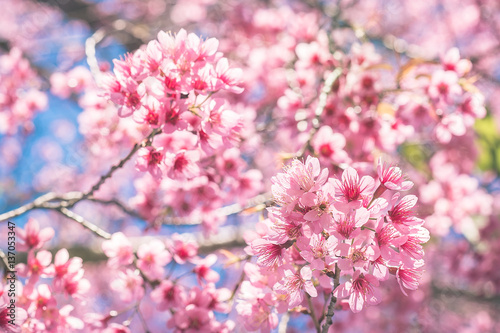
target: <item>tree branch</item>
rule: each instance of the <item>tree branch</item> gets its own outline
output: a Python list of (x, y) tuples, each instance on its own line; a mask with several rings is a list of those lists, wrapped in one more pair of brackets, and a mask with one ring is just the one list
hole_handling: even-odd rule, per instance
[(334, 295), (334, 292), (336, 288), (340, 285), (340, 270), (337, 265), (336, 263), (335, 266), (334, 285), (331, 294), (331, 298), (330, 303), (328, 307), (328, 311), (326, 315), (326, 319), (321, 331), (323, 333), (327, 333), (329, 329), (333, 322), (332, 317), (333, 319), (335, 304), (336, 306), (337, 299)]
[(0, 215), (0, 223), (6, 221), (10, 219), (24, 214), (29, 211), (34, 209), (45, 208), (45, 204), (57, 198), (57, 196), (54, 192), (50, 192), (41, 196), (33, 201), (22, 206), (18, 208), (7, 212)]
[(123, 212), (133, 217), (140, 218), (138, 219), (145, 220), (139, 213), (128, 207), (127, 207), (121, 202), (116, 199), (105, 200), (92, 197), (91, 197), (87, 200), (105, 205), (114, 205), (121, 209)]
[(120, 161), (117, 165), (112, 166), (108, 172), (104, 175), (102, 175), (100, 179), (89, 191), (85, 193), (79, 198), (68, 205), (67, 208), (70, 208), (80, 201), (84, 200), (92, 196), (95, 192), (99, 190), (102, 185), (104, 184), (107, 179), (111, 178), (114, 172), (125, 165), (126, 162), (131, 159), (134, 154), (141, 148), (146, 146), (151, 143), (152, 140), (156, 135), (161, 133), (161, 129), (154, 129), (148, 136), (148, 137), (141, 142), (134, 145), (132, 149), (127, 156)]
[(284, 313), (279, 324), (278, 329), (278, 333), (286, 333), (288, 324), (290, 317), (289, 312), (285, 312), (287, 313)]
[(310, 295), (306, 294), (306, 296), (309, 308), (309, 313), (312, 319), (317, 332), (320, 333), (321, 331), (320, 323), (318, 322), (318, 318), (316, 317), (314, 308)]
[(55, 210), (57, 211), (63, 215), (79, 223), (85, 228), (91, 231), (96, 235), (102, 238), (107, 239), (111, 239), (111, 234), (105, 231), (94, 224), (86, 220), (81, 216), (64, 207), (59, 208)]

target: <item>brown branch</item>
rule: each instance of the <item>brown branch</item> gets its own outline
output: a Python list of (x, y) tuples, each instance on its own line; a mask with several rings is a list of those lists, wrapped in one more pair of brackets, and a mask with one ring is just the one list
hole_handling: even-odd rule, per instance
[(0, 215), (0, 223), (24, 214), (31, 210), (38, 209), (45, 209), (60, 210), (61, 208), (65, 208), (69, 209), (82, 200), (89, 199), (104, 184), (107, 179), (111, 178), (114, 172), (118, 169), (123, 167), (127, 161), (131, 159), (134, 154), (141, 148), (151, 144), (153, 137), (161, 133), (161, 130), (155, 129), (141, 142), (135, 144), (127, 156), (120, 161), (117, 165), (112, 166), (108, 172), (99, 179), (99, 181), (86, 193), (76, 191), (67, 193), (61, 196), (59, 196), (53, 192), (46, 193), (33, 201), (15, 209), (7, 212)]
[(100, 179), (89, 191), (85, 193), (79, 198), (68, 205), (67, 208), (70, 208), (80, 201), (84, 200), (92, 196), (95, 192), (99, 190), (102, 185), (104, 184), (107, 179), (111, 178), (114, 172), (119, 169), (123, 167), (127, 161), (131, 159), (134, 154), (141, 148), (151, 144), (152, 140), (156, 135), (161, 133), (161, 129), (154, 129), (148, 136), (148, 137), (141, 142), (135, 144), (127, 156), (120, 161), (117, 165), (112, 166), (108, 172), (104, 175), (102, 175)]
[(140, 218), (138, 219), (144, 220), (146, 219), (139, 214), (139, 213), (128, 207), (127, 207), (121, 202), (116, 199), (105, 200), (92, 197), (91, 197), (87, 200), (105, 205), (115, 205), (125, 213), (133, 217)]
[(323, 333), (327, 333), (329, 329), (329, 327), (333, 324), (333, 320), (332, 319), (334, 314), (334, 310), (337, 300), (338, 299), (334, 296), (334, 292), (336, 288), (340, 285), (340, 270), (337, 265), (336, 263), (335, 266), (334, 285), (331, 294), (331, 298), (330, 303), (328, 307), (328, 311), (326, 315), (326, 319), (321, 331)]

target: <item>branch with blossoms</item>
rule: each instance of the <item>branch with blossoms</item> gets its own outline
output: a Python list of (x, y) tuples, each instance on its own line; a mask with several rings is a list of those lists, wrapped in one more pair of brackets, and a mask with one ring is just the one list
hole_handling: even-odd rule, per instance
[[(217, 41), (213, 39), (204, 42), (192, 34), (188, 36), (184, 30), (175, 36), (159, 33), (159, 42), (149, 44), (155, 64), (150, 62), (144, 67), (143, 55), (139, 51), (114, 64), (116, 76), (109, 74), (103, 80), (110, 99), (120, 105), (119, 114), (123, 117), (133, 116), (134, 120), (149, 128), (147, 137), (135, 144), (127, 155), (111, 168), (86, 192), (75, 191), (62, 195), (48, 193), (23, 206), (1, 215), (3, 221), (37, 209), (47, 209), (56, 211), (106, 240), (102, 245), (104, 253), (110, 258), (109, 266), (118, 272), (118, 276), (111, 284), (111, 289), (120, 292), (125, 303), (136, 302), (136, 311), (131, 315), (137, 315), (147, 331), (139, 306), (147, 288), (154, 289), (151, 295), (157, 298), (161, 308), (169, 307), (172, 314), (168, 327), (182, 327), (189, 318), (203, 321), (212, 328), (229, 329), (231, 322), (223, 324), (214, 321), (213, 311), (225, 312), (229, 310), (227, 303), (232, 297), (228, 289), (216, 289), (214, 283), (219, 280), (219, 274), (210, 268), (218, 258), (212, 254), (203, 259), (197, 256), (197, 247), (175, 239), (168, 248), (159, 240), (140, 245), (136, 252), (132, 250), (131, 244), (122, 233), (110, 234), (71, 210), (75, 205), (86, 200), (115, 204), (127, 213), (132, 211), (116, 201), (99, 199), (94, 196), (111, 177), (137, 154), (136, 167), (139, 171), (147, 172), (158, 185), (163, 179), (180, 184), (204, 176), (211, 184), (201, 184), (210, 187), (233, 187), (240, 195), (240, 203), (224, 207), (217, 218), (261, 206), (270, 199), (261, 195), (252, 200), (258, 189), (255, 185), (262, 176), (255, 170), (243, 174), (244, 162), (236, 148), (229, 149), (238, 142), (240, 123), (237, 115), (224, 106), (224, 100), (211, 97), (221, 91), (242, 92), (237, 85), (238, 70), (230, 69), (226, 60), (216, 53)], [(81, 320), (63, 318), (72, 310), (63, 307), (64, 311), (56, 308), (55, 293), (60, 292), (73, 298), (79, 298), (89, 290), (89, 283), (83, 276), (80, 258), (68, 259), (67, 249), (58, 250), (53, 265), (51, 252), (39, 249), (55, 235), (52, 228), (40, 230), (36, 221), (31, 218), (20, 236), (28, 253), (27, 263), (19, 264), (19, 275), (26, 280), (26, 293), (31, 293), (36, 284), (38, 290), (36, 314), (21, 325), (38, 325), (50, 329), (77, 329), (84, 326)], [(190, 288), (190, 295), (194, 292), (199, 301), (187, 306), (178, 301), (186, 297), (179, 281), (188, 275), (196, 275), (200, 288)], [(195, 265), (181, 276), (170, 276), (165, 280), (165, 267), (174, 260), (171, 265)], [(199, 166), (213, 162), (213, 158), (223, 177), (214, 178)], [(60, 322), (49, 322), (48, 317), (38, 314), (43, 308), (59, 318)], [(175, 300), (164, 300), (163, 296), (170, 288), (175, 288)], [(52, 279), (52, 285), (38, 284), (39, 278)], [(105, 323), (115, 316), (109, 316), (100, 320)], [(171, 67), (176, 61), (180, 71)], [(194, 64), (193, 73), (186, 67)], [(135, 216), (147, 215), (140, 210)], [(244, 204), (243, 198), (255, 204)], [(198, 310), (201, 304), (209, 310)], [(128, 327), (129, 319), (122, 324)]]
[[(257, 257), (257, 263), (245, 265), (245, 271), (249, 279), (243, 283), (240, 302), (237, 307), (238, 312), (246, 317), (248, 323), (256, 321), (252, 315), (266, 313), (268, 319), (261, 321), (261, 329), (274, 327), (276, 313), (301, 311), (304, 296), (308, 301), (310, 314), (318, 332), (327, 332), (332, 322), (335, 306), (339, 299), (354, 312), (359, 312), (366, 306), (380, 303), (379, 283), (394, 274), (405, 296), (407, 289), (416, 290), (422, 273), (424, 252), (422, 245), (429, 240), (429, 231), (422, 226), (424, 221), (416, 217), (413, 209), (418, 198), (413, 195), (401, 196), (400, 192), (409, 190), (414, 184), (406, 179), (399, 168), (379, 162), (377, 169), (378, 181), (367, 175), (360, 177), (355, 169), (348, 167), (343, 173), (341, 179), (328, 178), (328, 169), (321, 169), (318, 158), (308, 157), (305, 162), (294, 160), (286, 167), (284, 172), (272, 178), (272, 193), (277, 206), (268, 209), (269, 218), (261, 222), (260, 232), (249, 238), (247, 252)], [(319, 317), (326, 320), (321, 329), (312, 302), (322, 293), (331, 295), (327, 311)], [(249, 324), (246, 329), (256, 329)]]

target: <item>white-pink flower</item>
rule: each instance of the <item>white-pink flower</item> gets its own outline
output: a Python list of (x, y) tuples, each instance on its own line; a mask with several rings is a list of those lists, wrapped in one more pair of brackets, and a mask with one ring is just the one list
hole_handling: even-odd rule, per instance
[(378, 289), (379, 282), (373, 275), (369, 274), (361, 273), (361, 271), (355, 271), (351, 280), (341, 284), (335, 289), (334, 294), (337, 298), (344, 298), (349, 297), (349, 305), (352, 311), (356, 313), (361, 311), (366, 304), (371, 305), (375, 305), (381, 302), (380, 292)]
[(412, 188), (414, 184), (410, 181), (406, 179), (402, 172), (400, 168), (386, 163), (382, 161), (382, 158), (379, 158), (377, 169), (378, 176), (381, 183), (383, 185), (388, 189), (396, 191), (406, 191)]
[(129, 303), (139, 301), (144, 295), (144, 283), (143, 279), (140, 275), (138, 270), (127, 269), (124, 271), (119, 271), (117, 278), (111, 282), (110, 286), (112, 290), (118, 294), (119, 299), (126, 303)]
[(153, 280), (162, 279), (164, 272), (164, 266), (170, 262), (172, 258), (171, 254), (166, 250), (163, 242), (159, 240), (155, 239), (150, 242), (140, 245), (137, 251), (137, 267), (142, 271), (144, 275)]
[(364, 204), (373, 193), (375, 184), (374, 179), (369, 176), (364, 176), (360, 179), (356, 170), (351, 167), (349, 167), (343, 171), (341, 179), (330, 179), (335, 189), (335, 195), (338, 201), (335, 205), (336, 209), (342, 210), (354, 208), (358, 208)]
[(291, 309), (301, 304), (303, 300), (303, 291), (307, 292), (311, 297), (317, 297), (317, 291), (312, 281), (312, 269), (308, 266), (303, 266), (299, 273), (295, 273), (289, 269), (285, 270), (285, 274), (284, 281), (280, 282), (275, 285), (275, 289), (278, 293), (285, 294), (288, 301), (288, 308)]
[(158, 311), (164, 311), (174, 307), (183, 307), (186, 302), (186, 297), (184, 287), (173, 282), (169, 280), (163, 280), (158, 287), (153, 290), (150, 295), (153, 302), (157, 304)]
[(217, 261), (217, 255), (213, 254), (209, 254), (208, 256), (203, 259), (197, 260), (193, 262), (197, 265), (193, 270), (196, 275), (200, 284), (201, 284), (201, 281), (212, 282), (214, 283), (218, 281), (220, 277), (218, 273), (209, 267), (214, 265)]
[(134, 259), (133, 251), (132, 246), (130, 242), (126, 236), (122, 232), (117, 232), (112, 235), (110, 240), (107, 240), (102, 243), (102, 249), (105, 254), (109, 259), (107, 264), (113, 267), (125, 266), (132, 263)]
[(30, 218), (26, 224), (24, 229), (17, 229), (17, 235), (22, 241), (17, 245), (17, 249), (21, 251), (35, 250), (39, 249), (54, 236), (54, 229), (50, 227), (44, 228), (40, 230), (39, 224), (37, 220)]

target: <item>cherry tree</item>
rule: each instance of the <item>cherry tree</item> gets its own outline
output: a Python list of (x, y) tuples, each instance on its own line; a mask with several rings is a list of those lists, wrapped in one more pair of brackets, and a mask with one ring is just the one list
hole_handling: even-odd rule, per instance
[(50, 2), (8, 0), (1, 15), (0, 92), (0, 229), (3, 278), (0, 290), (0, 328), (6, 332), (291, 332), (301, 329), (320, 332), (429, 331), (496, 331), (500, 280), (496, 268), (498, 257), (498, 136), (496, 126), (498, 107), (493, 96), (500, 87), (497, 73), (500, 32), (497, 22), (498, 5), (493, 1), (400, 2), (396, 1), (197, 1), (129, 0)]

